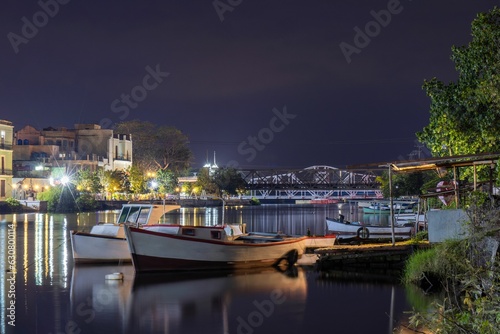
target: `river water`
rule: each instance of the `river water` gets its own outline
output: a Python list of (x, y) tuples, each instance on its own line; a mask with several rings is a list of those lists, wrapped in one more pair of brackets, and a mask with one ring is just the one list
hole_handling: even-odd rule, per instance
[[(376, 273), (318, 272), (311, 268), (296, 268), (283, 272), (273, 269), (226, 272), (136, 275), (131, 264), (105, 266), (73, 265), (69, 235), (70, 230), (89, 230), (96, 222), (115, 221), (117, 211), (92, 213), (8, 215), (0, 216), (0, 273), (1, 333), (53, 333), (193, 333), (250, 334), (285, 333), (392, 333), (420, 297), (399, 284), (397, 277)], [(341, 212), (353, 221), (362, 218), (352, 206), (346, 205), (267, 205), (251, 207), (227, 207), (223, 214), (220, 208), (185, 208), (169, 214), (168, 219), (171, 223), (209, 225), (223, 222), (245, 223), (249, 231), (280, 231), (292, 234), (305, 234), (308, 228), (314, 234), (323, 234), (325, 230), (325, 217), (336, 217)], [(119, 271), (125, 274), (123, 281), (105, 281), (105, 275)], [(386, 224), (386, 218), (363, 217)]]

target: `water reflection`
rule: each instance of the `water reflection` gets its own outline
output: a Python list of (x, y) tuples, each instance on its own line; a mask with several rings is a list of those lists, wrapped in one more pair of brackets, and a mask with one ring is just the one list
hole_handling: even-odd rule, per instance
[[(6, 311), (0, 315), (1, 333), (213, 333), (289, 333), (324, 332), (331, 329), (339, 333), (386, 332), (393, 288), (394, 292), (394, 320), (402, 316), (404, 311), (411, 309), (404, 289), (395, 282), (383, 282), (372, 276), (363, 281), (364, 273), (354, 277), (324, 276), (320, 273), (298, 270), (296, 275), (269, 270), (256, 272), (222, 273), (199, 276), (159, 275), (134, 277), (133, 266), (73, 266), (69, 236), (69, 230), (88, 230), (98, 222), (116, 220), (117, 211), (104, 211), (96, 213), (8, 215), (0, 216), (0, 306), (5, 311), (12, 299), (9, 295), (10, 279), (15, 277), (16, 327), (9, 327)], [(225, 208), (225, 222), (246, 223), (249, 229), (265, 231), (277, 230), (304, 235), (309, 227), (314, 234), (322, 234), (326, 217), (359, 213), (348, 205), (264, 205), (259, 207)], [(202, 210), (188, 209), (174, 213), (170, 217), (175, 224), (182, 218), (184, 223), (211, 224), (222, 219), (220, 207)], [(126, 274), (123, 281), (105, 281), (104, 275), (120, 270)], [(9, 262), (9, 242), (13, 244), (13, 268)]]
[[(241, 224), (246, 224), (248, 231), (258, 231), (275, 232), (280, 231), (284, 233), (295, 234), (306, 234), (309, 228), (312, 234), (321, 235), (326, 233), (326, 217), (337, 217), (341, 211), (339, 205), (262, 205), (258, 206), (242, 206), (224, 207), (224, 214), (221, 207), (205, 208), (183, 208), (179, 211), (166, 214), (170, 223), (185, 225), (201, 225), (210, 226), (224, 223)], [(350, 210), (347, 206), (344, 210)]]
[[(91, 333), (249, 333), (257, 330), (262, 333), (269, 332), (273, 329), (282, 330), (284, 324), (278, 323), (278, 319), (287, 318), (286, 327), (297, 328), (303, 326), (301, 317), (290, 317), (290, 314), (303, 314), (307, 295), (307, 285), (305, 275), (302, 270), (279, 272), (273, 269), (258, 271), (215, 272), (133, 276), (132, 266), (78, 266), (74, 267), (71, 291), (71, 313), (75, 328)], [(125, 274), (123, 281), (105, 281), (105, 275), (119, 270)]]

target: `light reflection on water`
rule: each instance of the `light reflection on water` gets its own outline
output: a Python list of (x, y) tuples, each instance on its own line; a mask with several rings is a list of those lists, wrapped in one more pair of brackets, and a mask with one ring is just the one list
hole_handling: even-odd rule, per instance
[[(340, 333), (391, 333), (393, 325), (387, 315), (393, 313), (395, 322), (403, 317), (403, 311), (411, 309), (406, 300), (404, 289), (394, 282), (388, 283), (327, 278), (314, 271), (298, 269), (295, 275), (268, 270), (262, 272), (214, 273), (207, 274), (134, 276), (132, 266), (73, 266), (69, 230), (88, 230), (99, 221), (116, 221), (117, 211), (59, 215), (43, 214), (0, 216), (0, 278), (1, 282), (0, 301), (3, 311), (13, 299), (9, 297), (9, 278), (15, 277), (15, 328), (9, 325), (6, 311), (0, 317), (1, 333), (235, 333), (302, 333), (334, 329)], [(249, 230), (280, 231), (295, 234), (305, 234), (308, 227), (315, 234), (324, 234), (325, 217), (336, 216), (341, 212), (347, 217), (355, 217), (349, 206), (326, 205), (280, 206), (268, 206), (237, 208), (225, 208), (224, 222), (246, 223)], [(168, 214), (173, 223), (215, 224), (223, 221), (220, 208), (186, 209)], [(9, 270), (7, 246), (9, 225), (13, 228), (12, 240), (15, 250), (14, 273)], [(124, 282), (107, 282), (103, 276), (116, 271), (125, 272)], [(360, 313), (370, 321), (359, 321)]]

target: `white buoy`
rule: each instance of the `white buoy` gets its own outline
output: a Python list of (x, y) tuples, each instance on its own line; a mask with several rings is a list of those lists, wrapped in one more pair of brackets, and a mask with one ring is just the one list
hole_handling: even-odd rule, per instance
[(105, 279), (108, 280), (123, 280), (123, 273), (119, 272), (115, 272), (115, 273), (105, 275)]

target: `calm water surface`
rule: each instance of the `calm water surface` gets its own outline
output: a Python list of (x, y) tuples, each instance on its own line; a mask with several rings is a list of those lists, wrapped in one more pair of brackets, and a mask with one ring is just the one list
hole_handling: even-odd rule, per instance
[[(295, 268), (285, 272), (270, 269), (255, 271), (135, 275), (132, 265), (92, 266), (73, 265), (69, 235), (70, 229), (88, 230), (99, 221), (115, 221), (117, 211), (61, 215), (41, 214), (0, 216), (0, 273), (1, 333), (219, 333), (223, 334), (306, 333), (389, 333), (406, 317), (405, 311), (411, 310), (409, 292), (397, 283), (397, 279), (375, 273), (362, 275), (342, 272), (317, 272), (311, 269)], [(172, 223), (210, 225), (225, 222), (245, 223), (249, 231), (281, 231), (293, 234), (305, 234), (308, 228), (315, 234), (324, 234), (325, 217), (338, 216), (340, 211), (350, 220), (375, 219), (354, 213), (348, 205), (264, 205), (259, 207), (226, 208), (224, 214), (217, 208), (190, 208), (169, 214), (168, 218)], [(124, 281), (105, 281), (105, 274), (122, 271), (125, 275)], [(382, 224), (387, 223), (387, 217), (376, 220)]]

